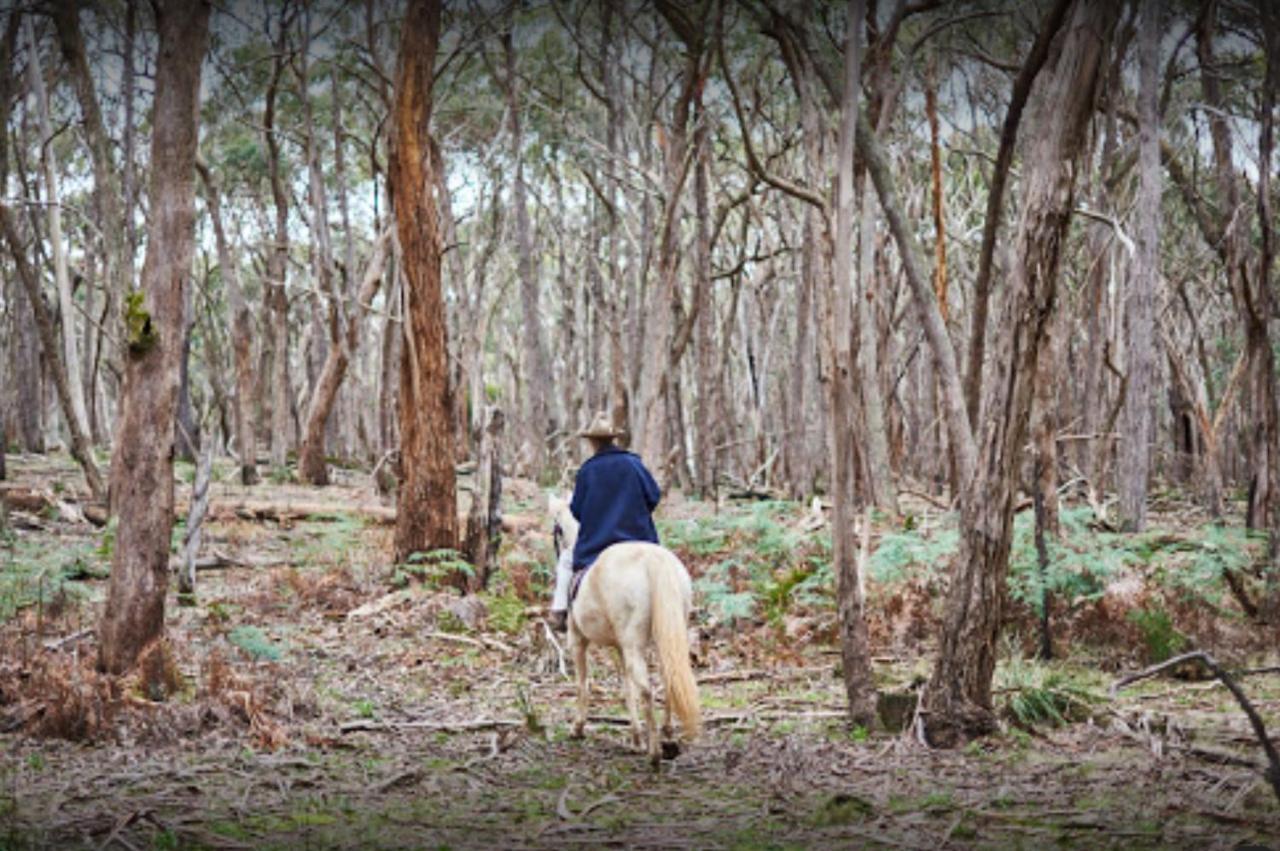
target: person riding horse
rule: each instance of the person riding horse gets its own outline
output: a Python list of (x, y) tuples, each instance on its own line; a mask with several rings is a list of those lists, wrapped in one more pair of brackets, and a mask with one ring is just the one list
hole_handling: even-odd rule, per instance
[[(593, 455), (581, 466), (576, 475), (570, 510), (580, 526), (575, 545), (560, 554), (560, 560), (569, 559), (577, 581), (606, 548), (616, 543), (630, 541), (660, 542), (651, 516), (661, 497), (661, 492), (654, 478), (638, 456), (619, 447), (614, 442), (622, 433), (605, 413), (599, 413), (579, 435), (590, 443)], [(570, 601), (567, 589), (553, 600), (551, 615), (553, 628), (562, 633), (567, 629), (567, 612)]]

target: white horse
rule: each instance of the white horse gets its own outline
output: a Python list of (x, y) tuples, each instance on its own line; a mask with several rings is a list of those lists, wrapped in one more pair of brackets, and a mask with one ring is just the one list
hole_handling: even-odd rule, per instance
[[(655, 645), (665, 689), (663, 732), (669, 735), (672, 709), (680, 720), (686, 740), (697, 737), (701, 724), (699, 698), (690, 663), (687, 626), (692, 603), (691, 580), (685, 567), (674, 554), (659, 545), (643, 542), (624, 542), (607, 547), (583, 577), (569, 615), (569, 633), (578, 687), (578, 712), (572, 735), (582, 737), (588, 713), (588, 646), (594, 644), (617, 649), (632, 731), (633, 747), (642, 748), (639, 703), (644, 702), (648, 757), (656, 765), (661, 757), (660, 738), (655, 728), (653, 698), (646, 655), (649, 644)], [(552, 495), (548, 504), (563, 546), (571, 553), (578, 533), (578, 523), (571, 513), (567, 502)], [(571, 560), (562, 558), (557, 568), (556, 606), (567, 600), (571, 578)]]

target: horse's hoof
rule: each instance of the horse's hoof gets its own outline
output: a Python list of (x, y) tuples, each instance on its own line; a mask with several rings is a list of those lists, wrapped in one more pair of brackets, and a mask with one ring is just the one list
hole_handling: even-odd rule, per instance
[(679, 742), (672, 740), (663, 740), (661, 747), (661, 758), (667, 760), (674, 760), (681, 752), (681, 748)]
[(570, 738), (579, 740), (584, 738), (584, 727), (580, 724), (575, 724), (570, 731)]

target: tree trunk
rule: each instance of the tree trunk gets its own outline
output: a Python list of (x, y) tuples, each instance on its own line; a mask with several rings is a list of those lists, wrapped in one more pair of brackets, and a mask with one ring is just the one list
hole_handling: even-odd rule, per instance
[(1280, 12), (1271, 0), (1258, 0), (1257, 6), (1261, 20), (1266, 61), (1266, 75), (1261, 102), (1259, 141), (1260, 162), (1257, 209), (1261, 236), (1261, 247), (1257, 280), (1258, 299), (1253, 313), (1265, 346), (1261, 359), (1261, 380), (1264, 410), (1263, 429), (1269, 452), (1269, 484), (1271, 492), (1270, 512), (1267, 518), (1269, 534), (1265, 591), (1261, 612), (1264, 620), (1273, 625), (1280, 623), (1280, 425), (1278, 421), (1276, 377), (1270, 342), (1266, 335), (1273, 312), (1274, 296), (1271, 288), (1272, 268), (1276, 252), (1272, 199), (1272, 174), (1270, 166), (1273, 160), (1275, 119), (1277, 92), (1280, 88)]
[(853, 458), (856, 436), (853, 422), (856, 375), (852, 350), (854, 273), (853, 260), (856, 202), (852, 176), (860, 85), (862, 24), (866, 8), (866, 0), (849, 0), (844, 51), (844, 85), (837, 156), (836, 211), (832, 294), (828, 301), (828, 346), (832, 353), (832, 373), (829, 385), (831, 412), (829, 437), (832, 472), (832, 523), (833, 561), (836, 571), (843, 676), (849, 704), (850, 721), (861, 726), (874, 726), (876, 716), (876, 692), (871, 665), (855, 529), (855, 490)]
[(76, 428), (82, 432), (87, 432), (89, 422), (86, 408), (78, 344), (75, 331), (76, 323), (62, 227), (61, 206), (59, 196), (57, 159), (52, 142), (54, 136), (48, 99), (39, 57), (38, 44), (31, 18), (27, 16), (24, 20), (28, 49), (28, 71), (31, 88), (35, 95), (40, 127), (50, 246), (55, 276), (62, 334), (62, 356), (71, 404), (70, 416), (74, 418)]
[(389, 169), (395, 200), (396, 221), (404, 272), (404, 346), (400, 369), (400, 481), (395, 538), (396, 559), (404, 562), (412, 553), (457, 547), (458, 529), (453, 452), (452, 402), (447, 359), (447, 335), (442, 290), (438, 216), (432, 190), (429, 128), (435, 56), (440, 32), (440, 0), (410, 0), (403, 27), (392, 116), (395, 140)]
[(348, 313), (344, 330), (345, 337), (334, 341), (330, 346), (315, 389), (311, 395), (303, 441), (299, 451), (298, 468), (300, 477), (314, 485), (327, 485), (329, 481), (324, 448), (324, 429), (345, 376), (351, 359), (357, 351), (364, 310), (370, 305), (382, 281), (391, 234), (390, 227), (375, 242), (357, 297), (357, 309)]
[[(107, 305), (105, 316), (106, 345), (114, 345), (109, 341), (121, 338), (121, 306), (132, 284), (133, 272), (132, 250), (126, 225), (121, 187), (111, 152), (111, 140), (104, 125), (78, 21), (79, 9), (85, 5), (75, 0), (59, 0), (54, 5), (53, 17), (63, 58), (71, 79), (81, 111), (81, 118), (92, 161), (95, 199), (101, 216), (100, 226), (105, 250)], [(113, 349), (109, 360), (117, 369), (121, 367), (121, 354)]]
[(932, 743), (947, 747), (996, 729), (991, 692), (1003, 606), (1012, 533), (1016, 466), (1026, 434), (1035, 374), (1057, 294), (1057, 276), (1062, 246), (1073, 207), (1077, 162), (1083, 148), (1109, 32), (1119, 8), (1102, 0), (1079, 0), (1066, 30), (1050, 81), (1045, 81), (1038, 135), (1028, 156), (1011, 289), (999, 327), (995, 363), (1000, 365), (982, 407), (993, 420), (985, 424), (981, 463), (967, 480), (961, 500), (961, 542), (944, 611), (938, 658), (924, 700), (927, 735)]
[[(696, 287), (695, 365), (697, 394), (696, 407), (695, 453), (696, 485), (700, 499), (712, 499), (716, 492), (715, 446), (719, 435), (719, 424), (715, 415), (715, 396), (718, 391), (715, 366), (716, 350), (711, 279), (713, 272), (711, 234), (710, 189), (711, 154), (710, 119), (699, 96), (695, 135), (696, 157), (694, 189), (696, 217), (695, 275), (700, 279)], [(804, 355), (797, 351), (796, 360), (802, 360)]]
[(501, 511), (502, 469), (500, 456), (501, 438), (505, 420), (501, 410), (488, 405), (484, 412), (485, 424), (480, 432), (474, 478), (472, 501), (466, 525), (464, 552), (475, 571), (469, 586), (473, 592), (485, 590), (497, 566), (497, 557), (501, 539), (502, 516)]
[(112, 489), (118, 522), (107, 601), (100, 629), (100, 667), (116, 675), (131, 669), (141, 651), (162, 636), (174, 507), (173, 428), (182, 347), (184, 291), (194, 253), (194, 171), (197, 144), (200, 73), (208, 38), (209, 3), (196, 0), (174, 0), (157, 4), (156, 16), (159, 35), (151, 156), (150, 223), (140, 298), (129, 306), (128, 350), (118, 433), (113, 452)]
[(1162, 188), (1159, 145), (1160, 123), (1158, 107), (1160, 82), (1159, 71), (1161, 4), (1156, 0), (1142, 0), (1140, 20), (1137, 27), (1139, 42), (1139, 152), (1140, 184), (1137, 202), (1137, 223), (1138, 251), (1129, 289), (1125, 316), (1128, 362), (1117, 480), (1122, 524), (1131, 531), (1139, 532), (1145, 529), (1147, 491), (1150, 472), (1150, 444), (1152, 428), (1155, 361), (1154, 304), (1159, 274), (1160, 207)]
[(535, 251), (527, 207), (521, 110), (515, 52), (511, 28), (502, 34), (505, 63), (504, 85), (508, 111), (511, 154), (514, 170), (512, 191), (522, 323), (521, 345), (525, 391), (524, 422), (531, 476), (538, 479), (547, 463), (547, 438), (556, 428), (551, 416), (548, 394), (551, 390), (551, 369), (543, 334), (540, 312), (540, 290), (535, 263)]
[(268, 170), (275, 212), (275, 233), (268, 253), (264, 300), (270, 315), (271, 341), (270, 377), (271, 397), (270, 461), (272, 468), (280, 469), (285, 467), (290, 431), (289, 330), (289, 305), (286, 287), (289, 248), (288, 225), (289, 201), (282, 169), (280, 148), (275, 131), (276, 109), (280, 78), (287, 58), (284, 54), (289, 24), (287, 5), (281, 12), (280, 30), (274, 45), (276, 53), (272, 76), (266, 91), (263, 122), (268, 154)]
[(233, 407), (234, 432), (240, 460), (240, 480), (244, 486), (257, 484), (256, 455), (256, 435), (252, 415), (254, 367), (252, 348), (253, 318), (244, 297), (238, 260), (230, 245), (225, 232), (221, 209), (221, 190), (208, 167), (200, 161), (196, 164), (207, 190), (206, 202), (213, 229), (221, 276), (226, 288), (230, 329), (236, 379)]
[[(16, 433), (17, 443), (24, 452), (44, 452), (40, 375), (39, 340), (35, 313), (24, 286), (19, 282), (13, 282), (9, 290), (12, 334), (8, 349), (9, 371), (15, 391), (10, 398), (0, 400), (0, 404), (13, 404), (17, 419), (9, 422), (9, 431)], [(0, 44), (0, 127), (8, 127), (14, 87), (14, 57), (22, 16), (17, 11), (9, 11), (3, 40)], [(0, 132), (0, 186), (7, 186), (9, 170), (8, 135)]]
[(1001, 129), (1000, 143), (988, 193), (971, 317), (969, 355), (965, 383), (966, 408), (972, 427), (978, 428), (983, 377), (995, 245), (1003, 213), (1006, 184), (1012, 163), (1021, 118), (1033, 84), (1049, 55), (1049, 49), (1066, 18), (1074, 0), (1054, 0), (1054, 4), (1042, 22), (1035, 41), (1015, 79), (1010, 100)]
[(884, 398), (881, 389), (878, 345), (877, 288), (874, 272), (875, 226), (873, 189), (870, 180), (864, 180), (861, 196), (858, 258), (860, 291), (863, 296), (857, 312), (859, 322), (857, 363), (865, 421), (865, 459), (868, 472), (866, 483), (868, 500), (882, 511), (894, 517), (898, 512), (897, 495), (890, 458)]

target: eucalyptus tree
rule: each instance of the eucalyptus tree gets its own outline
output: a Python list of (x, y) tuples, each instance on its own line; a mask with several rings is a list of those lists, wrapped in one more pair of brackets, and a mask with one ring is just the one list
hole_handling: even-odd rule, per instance
[(447, 360), (447, 333), (441, 286), (440, 233), (432, 170), (438, 167), (430, 151), (430, 125), (436, 56), (440, 37), (441, 6), (438, 0), (410, 0), (401, 35), (392, 118), (394, 130), (389, 175), (395, 196), (395, 214), (405, 278), (403, 309), (405, 342), (400, 367), (400, 485), (398, 493), (395, 544), (397, 560), (406, 561), (413, 553), (456, 548), (459, 537), (455, 497), (452, 401)]
[(194, 253), (194, 185), (198, 135), (198, 106), (202, 67), (207, 46), (210, 4), (201, 0), (170, 0), (155, 5), (159, 44), (153, 112), (149, 196), (151, 217), (140, 291), (130, 295), (129, 329), (119, 428), (113, 450), (112, 475), (113, 508), (118, 521), (107, 600), (100, 627), (99, 665), (111, 673), (122, 673), (133, 667), (140, 654), (163, 635), (174, 505), (174, 417), (183, 333), (184, 292)]

